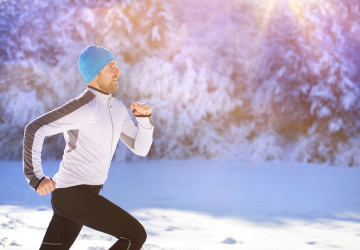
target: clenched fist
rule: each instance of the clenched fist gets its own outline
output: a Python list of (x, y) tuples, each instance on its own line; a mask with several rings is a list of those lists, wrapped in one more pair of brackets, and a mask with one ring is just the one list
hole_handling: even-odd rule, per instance
[(37, 188), (36, 191), (37, 191), (39, 195), (45, 195), (49, 193), (50, 193), (56, 189), (56, 182), (49, 178), (50, 177), (45, 177), (41, 182)]
[(139, 103), (137, 102), (131, 105), (131, 110), (133, 111), (134, 115), (147, 115), (145, 116), (151, 115), (151, 110), (150, 106), (144, 103)]

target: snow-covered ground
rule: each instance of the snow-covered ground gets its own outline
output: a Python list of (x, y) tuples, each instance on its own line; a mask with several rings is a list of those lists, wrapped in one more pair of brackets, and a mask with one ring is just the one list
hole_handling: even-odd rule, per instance
[[(147, 230), (148, 236), (144, 249), (203, 250), (227, 250), (244, 249), (248, 250), (337, 249), (360, 250), (360, 168), (339, 167), (309, 164), (275, 162), (256, 165), (234, 161), (208, 161), (202, 160), (176, 161), (160, 160), (121, 164), (113, 164), (102, 194), (137, 217)], [(28, 186), (23, 175), (21, 162), (12, 162), (0, 161), (0, 249), (17, 249), (21, 250), (38, 249), (52, 214), (49, 195), (41, 197)], [(112, 237), (85, 227), (71, 249), (108, 249), (116, 239)], [(59, 162), (55, 161), (43, 163), (45, 174), (52, 176), (56, 171)]]

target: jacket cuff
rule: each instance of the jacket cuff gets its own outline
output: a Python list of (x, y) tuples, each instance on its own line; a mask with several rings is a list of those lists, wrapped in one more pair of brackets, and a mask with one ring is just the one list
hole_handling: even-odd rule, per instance
[(45, 176), (41, 178), (35, 186), (34, 188), (36, 191), (38, 187), (45, 177)]
[(151, 115), (149, 116), (135, 116), (137, 121), (139, 121), (137, 122), (143, 125), (150, 125), (154, 126), (152, 117)]

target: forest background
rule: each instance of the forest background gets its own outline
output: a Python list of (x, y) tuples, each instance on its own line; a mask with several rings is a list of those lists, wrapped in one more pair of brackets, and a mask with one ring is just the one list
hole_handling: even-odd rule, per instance
[[(152, 107), (155, 126), (154, 141), (149, 156), (154, 159), (223, 158), (248, 159), (254, 162), (270, 160), (286, 160), (323, 163), (346, 166), (360, 166), (360, 56), (360, 3), (356, 0), (188, 0), (93, 1), (89, 0), (0, 0), (0, 160), (21, 160), (24, 126), (37, 117), (61, 105), (80, 94), (87, 87), (78, 70), (77, 63), (80, 53), (88, 46), (94, 44), (106, 47), (114, 53), (121, 71), (118, 90), (112, 94), (128, 106), (134, 101), (146, 102)], [(46, 139), (43, 154), (44, 159), (61, 158), (64, 145), (63, 136), (57, 135)], [(118, 162), (140, 160), (119, 144), (114, 159)]]

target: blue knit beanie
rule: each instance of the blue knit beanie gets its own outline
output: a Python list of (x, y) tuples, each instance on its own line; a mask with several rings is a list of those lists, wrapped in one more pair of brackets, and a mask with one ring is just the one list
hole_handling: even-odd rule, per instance
[(81, 73), (87, 84), (92, 81), (105, 66), (113, 60), (115, 60), (115, 58), (112, 53), (108, 50), (100, 46), (97, 46), (93, 45), (88, 47), (84, 50), (80, 56), (78, 63), (79, 69)]

